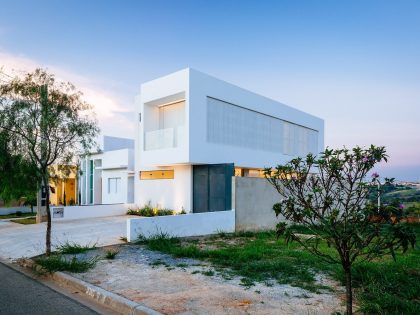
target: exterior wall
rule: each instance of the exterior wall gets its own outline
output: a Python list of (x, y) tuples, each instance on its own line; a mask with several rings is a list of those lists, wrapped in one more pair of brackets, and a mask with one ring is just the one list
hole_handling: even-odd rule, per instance
[[(125, 203), (132, 203), (134, 200), (133, 194), (134, 190), (134, 185), (133, 180), (128, 180), (128, 177), (131, 176), (134, 169), (134, 150), (130, 148), (128, 149), (122, 149), (93, 154), (80, 161), (80, 166), (83, 174), (79, 176), (80, 194), (80, 202), (82, 205), (97, 204)], [(121, 188), (118, 194), (112, 194), (108, 193), (108, 178), (117, 178), (121, 178)], [(90, 199), (90, 180), (89, 176), (90, 172), (90, 161), (94, 161), (93, 196), (93, 203)]]
[[(138, 99), (139, 112), (142, 116), (142, 120), (140, 124), (136, 139), (137, 144), (136, 149), (139, 154), (136, 154), (136, 164), (141, 165), (143, 167), (160, 165), (181, 164), (188, 162), (188, 133), (184, 132), (182, 137), (179, 142), (183, 145), (172, 148), (157, 150), (145, 150), (144, 147), (145, 132), (158, 128), (158, 116), (157, 105), (184, 99), (186, 99), (185, 104), (185, 113), (184, 122), (185, 128), (189, 123), (189, 119), (188, 110), (189, 106), (188, 102), (189, 74), (189, 70), (185, 69), (160, 78), (156, 80), (150, 81), (141, 85), (140, 97)], [(151, 121), (155, 122), (154, 126), (149, 125)], [(145, 117), (149, 114), (149, 118)]]
[(236, 216), (235, 221), (235, 231), (262, 230), (274, 229), (276, 225), (281, 219), (284, 220), (282, 217), (276, 218), (274, 210), (272, 208), (274, 204), (280, 201), (280, 196), (273, 186), (264, 178), (238, 177), (233, 177), (233, 190), (232, 201)]
[[(27, 213), (31, 212), (31, 208), (29, 207), (24, 207), (15, 206), (11, 207), (0, 207), (0, 215), (4, 215), (13, 214), (19, 211), (23, 213)], [(34, 207), (34, 212), (36, 212), (36, 207)]]
[[(79, 206), (57, 207), (51, 207), (52, 217), (52, 221), (58, 221), (78, 219), (98, 217), (117, 216), (126, 214), (128, 209), (134, 205), (130, 204), (114, 204), (112, 205), (97, 205)], [(63, 217), (58, 217), (54, 215), (55, 210), (59, 210), (64, 209), (64, 213)]]
[[(263, 114), (315, 130), (319, 132), (317, 153), (322, 151), (324, 147), (324, 124), (323, 120), (311, 115), (257, 94), (251, 92), (236, 86), (194, 70), (190, 69), (189, 94), (189, 116), (194, 118), (189, 121), (189, 163), (233, 163), (237, 166), (255, 168), (261, 168), (267, 166), (273, 166), (290, 160), (293, 156), (283, 154), (266, 150), (262, 150), (257, 148), (246, 148), (242, 147), (208, 142), (207, 135), (207, 101), (208, 97), (214, 98), (226, 102)], [(232, 125), (236, 122), (232, 120)]]
[(137, 171), (135, 179), (137, 183), (135, 195), (135, 203), (139, 206), (143, 206), (150, 202), (153, 206), (157, 206), (161, 208), (168, 208), (179, 212), (183, 209), (187, 212), (192, 212), (192, 167), (188, 165), (176, 165), (178, 166), (166, 167), (159, 167), (143, 169), (141, 171), (150, 170), (155, 170), (174, 169), (174, 179), (166, 179), (144, 180), (139, 180), (139, 174)]
[[(128, 175), (126, 170), (102, 170), (102, 204), (108, 204), (127, 203), (128, 185)], [(112, 192), (109, 186), (108, 187), (109, 182), (109, 178), (121, 178), (120, 185), (120, 190), (116, 193)]]
[(226, 232), (234, 232), (235, 226), (235, 211), (221, 211), (217, 212), (212, 212), (195, 214), (191, 214), (168, 216), (144, 218), (127, 219), (127, 241), (135, 241), (141, 235), (147, 237), (153, 236), (158, 233), (167, 233), (172, 236), (183, 237), (205, 235), (214, 234), (221, 231)]

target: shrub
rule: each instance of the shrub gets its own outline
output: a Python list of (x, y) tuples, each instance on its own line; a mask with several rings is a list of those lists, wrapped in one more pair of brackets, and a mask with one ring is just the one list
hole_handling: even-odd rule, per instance
[(144, 207), (136, 209), (129, 209), (127, 212), (128, 215), (134, 215), (146, 217), (161, 216), (174, 215), (175, 211), (174, 210), (156, 207), (152, 207), (150, 203), (151, 202), (147, 203)]
[(22, 211), (16, 211), (16, 216), (18, 217), (22, 216)]

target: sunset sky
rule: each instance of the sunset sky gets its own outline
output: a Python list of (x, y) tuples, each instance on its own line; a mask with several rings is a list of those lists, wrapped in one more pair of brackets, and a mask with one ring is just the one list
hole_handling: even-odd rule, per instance
[(420, 181), (420, 1), (295, 1), (168, 1), (40, 1), (0, 0), (0, 65), (5, 73), (17, 73), (41, 67), (46, 68), (60, 79), (72, 82), (84, 92), (87, 101), (94, 105), (103, 133), (134, 138), (135, 110), (134, 99), (141, 83), (187, 67), (191, 67), (325, 119), (326, 128), (325, 141), (327, 146), (333, 147), (376, 144), (387, 146), (390, 157), (389, 164), (379, 167), (380, 175), (397, 177), (402, 180)]

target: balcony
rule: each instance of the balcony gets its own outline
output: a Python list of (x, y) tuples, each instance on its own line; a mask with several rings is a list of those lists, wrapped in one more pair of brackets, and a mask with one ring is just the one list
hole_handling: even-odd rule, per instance
[(184, 126), (181, 127), (169, 128), (150, 131), (145, 133), (145, 144), (144, 148), (146, 151), (153, 150), (157, 150), (175, 148), (181, 146), (183, 142), (184, 130)]

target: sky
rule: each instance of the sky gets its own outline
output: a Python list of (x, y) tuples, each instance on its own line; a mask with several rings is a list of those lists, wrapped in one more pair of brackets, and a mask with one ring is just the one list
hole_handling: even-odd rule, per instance
[(173, 1), (169, 0), (137, 1), (83, 0), (42, 1), (0, 0), (0, 68), (9, 73), (30, 71), (38, 67), (46, 68), (60, 79), (74, 83), (84, 94), (87, 101), (94, 105), (98, 121), (103, 133), (117, 136), (134, 137), (135, 113), (134, 97), (139, 93), (140, 84), (187, 67), (191, 67), (252, 91), (325, 119), (325, 142), (328, 147), (383, 145), (387, 147), (389, 162), (378, 167), (380, 174), (401, 180), (420, 181), (420, 1), (414, 0), (391, 1), (383, 0), (322, 1), (298, 0), (257, 1), (213, 0)]

